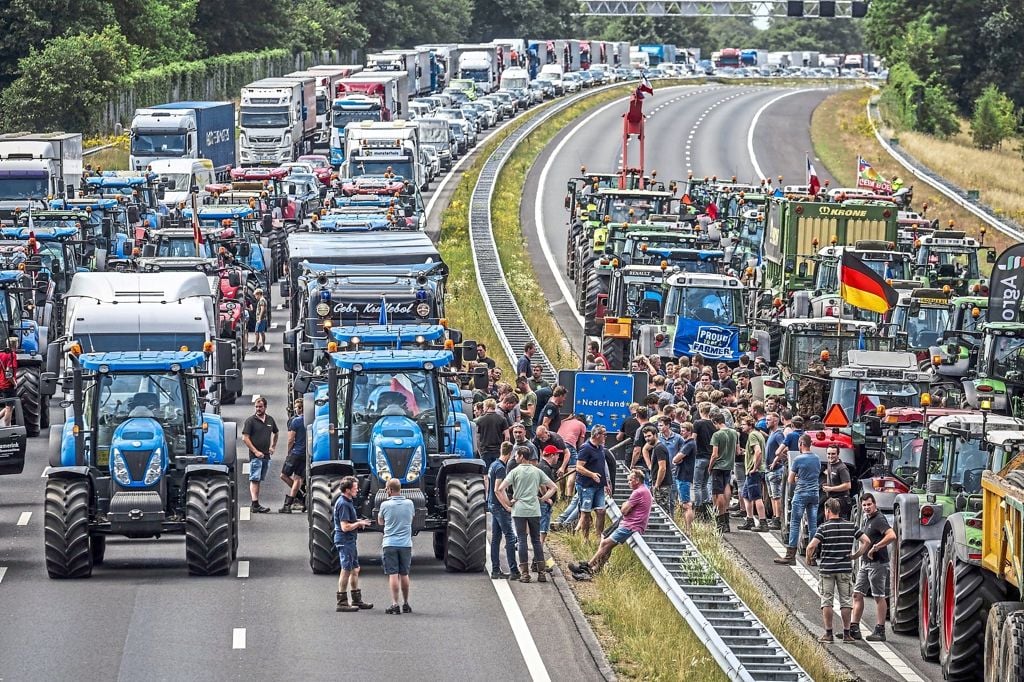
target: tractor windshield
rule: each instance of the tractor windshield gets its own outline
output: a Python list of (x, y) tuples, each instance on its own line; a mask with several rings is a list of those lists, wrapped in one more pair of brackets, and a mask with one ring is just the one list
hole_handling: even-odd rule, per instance
[(739, 290), (721, 288), (717, 289), (702, 287), (672, 287), (669, 292), (667, 312), (682, 318), (723, 325), (736, 325), (742, 323), (744, 318), (741, 299)]
[(611, 222), (618, 223), (644, 221), (652, 213), (658, 212), (656, 207), (649, 197), (625, 197), (613, 196), (605, 198), (602, 214), (610, 216)]
[(848, 334), (840, 337), (834, 334), (796, 332), (788, 334), (785, 338), (786, 345), (782, 356), (788, 366), (796, 371), (800, 371), (812, 363), (821, 363), (821, 351), (828, 350), (830, 358), (842, 361), (847, 357), (847, 352), (851, 350), (887, 350), (890, 346), (889, 340), (878, 337), (869, 330), (862, 334)]
[(43, 268), (52, 273), (59, 272), (66, 272), (67, 265), (62, 242), (52, 241), (38, 242), (38, 252)]
[(922, 246), (918, 253), (918, 265), (924, 266), (934, 270), (937, 277), (955, 277), (965, 279), (978, 279), (980, 275), (976, 250), (972, 250), (967, 247), (952, 247)]
[[(339, 409), (343, 412), (339, 416), (339, 423), (352, 423), (351, 438), (354, 446), (367, 444), (374, 423), (382, 416), (404, 416), (417, 420), (430, 446), (431, 442), (430, 436), (435, 432), (437, 400), (437, 383), (432, 373), (424, 370), (396, 371), (364, 372), (351, 375), (340, 384)], [(350, 393), (351, 397), (350, 406), (345, 408)], [(436, 448), (436, 435), (432, 442)]]
[(892, 457), (891, 470), (897, 475), (908, 480), (916, 477), (924, 442), (918, 427), (910, 430), (901, 430), (889, 441), (890, 455)]
[(851, 419), (857, 419), (866, 414), (873, 414), (880, 405), (887, 408), (898, 407), (913, 407), (919, 405), (919, 386), (909, 382), (872, 379), (859, 381), (855, 379), (838, 378), (832, 381), (830, 400), (830, 404), (840, 404)]
[(1012, 374), (1020, 376), (1024, 369), (1024, 335), (1019, 336), (997, 336), (991, 337), (992, 356), (992, 367), (994, 376), (1006, 378)]
[[(191, 258), (197, 256), (197, 245), (193, 238), (184, 238), (176, 239), (161, 239), (157, 248), (157, 257), (182, 257)], [(204, 241), (204, 243), (198, 246), (200, 252), (199, 257), (208, 258), (213, 258), (209, 241)]]
[(643, 282), (628, 282), (626, 286), (626, 317), (650, 320), (661, 318), (662, 306), (664, 298), (663, 289), (660, 285)]
[(109, 333), (85, 333), (77, 334), (75, 338), (80, 342), (84, 351), (88, 353), (126, 351), (178, 351), (182, 346), (197, 350), (202, 349), (206, 339), (204, 335), (183, 332), (147, 333), (113, 332)]
[(908, 349), (926, 349), (938, 343), (942, 330), (946, 329), (950, 315), (950, 309), (946, 307), (930, 307), (922, 306), (915, 314), (911, 315), (909, 306), (900, 304), (893, 310), (891, 322), (898, 329), (907, 333)]
[(108, 466), (112, 436), (117, 427), (130, 418), (148, 418), (156, 420), (163, 427), (167, 444), (173, 454), (185, 454), (187, 432), (185, 428), (186, 401), (190, 412), (197, 409), (193, 395), (186, 396), (180, 374), (118, 374), (98, 375), (85, 402), (83, 417), (86, 423), (94, 425), (96, 430), (96, 466)]
[(962, 485), (964, 493), (973, 494), (981, 493), (981, 472), (988, 467), (989, 455), (982, 436), (979, 435), (968, 439), (957, 438), (957, 445), (951, 450), (954, 452), (950, 483)]

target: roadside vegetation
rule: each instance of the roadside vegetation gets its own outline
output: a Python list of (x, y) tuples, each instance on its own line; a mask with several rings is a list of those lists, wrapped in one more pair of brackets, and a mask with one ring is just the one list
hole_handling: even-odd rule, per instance
[(129, 152), (130, 142), (129, 137), (127, 133), (117, 136), (104, 136), (84, 139), (83, 148), (88, 149), (108, 145), (112, 146), (84, 157), (83, 163), (90, 165), (93, 169), (112, 170), (125, 170), (129, 168)]

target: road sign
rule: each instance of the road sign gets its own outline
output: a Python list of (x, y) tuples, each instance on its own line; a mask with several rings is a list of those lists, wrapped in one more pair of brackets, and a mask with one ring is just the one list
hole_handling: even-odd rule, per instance
[(824, 426), (834, 428), (844, 428), (850, 425), (849, 420), (844, 410), (840, 404), (836, 403), (830, 406), (822, 422)]
[(629, 405), (634, 399), (634, 376), (628, 373), (577, 372), (572, 394), (572, 412), (585, 416), (589, 429), (596, 425), (604, 426), (610, 431), (618, 431), (622, 423), (630, 416)]

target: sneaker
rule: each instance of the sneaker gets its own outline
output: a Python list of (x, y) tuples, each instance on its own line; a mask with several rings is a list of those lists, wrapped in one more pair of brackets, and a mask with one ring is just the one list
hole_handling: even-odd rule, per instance
[(403, 603), (402, 607), (402, 613), (405, 614), (412, 613), (412, 611), (411, 606), (407, 603)]
[(859, 624), (855, 623), (851, 623), (850, 633), (851, 639), (856, 640), (861, 640), (862, 636), (859, 628)]
[(491, 579), (496, 579), (494, 580), (503, 579), (509, 579), (509, 574), (501, 572), (500, 570), (492, 570), (490, 574)]
[(578, 572), (573, 572), (572, 575), (573, 578), (578, 581), (592, 581), (592, 576), (590, 573)]
[(748, 517), (743, 523), (737, 526), (737, 530), (745, 531), (754, 530), (755, 526), (753, 519)]
[(853, 637), (848, 633), (844, 633), (842, 637), (842, 642), (845, 643), (851, 643), (855, 641)]
[(248, 349), (248, 352), (259, 352), (259, 347), (254, 345)]
[(875, 630), (865, 638), (866, 641), (877, 642), (882, 642), (886, 641), (886, 636), (884, 626), (880, 627), (876, 626)]
[(293, 509), (291, 504), (285, 504), (277, 511), (280, 513), (292, 513)]
[(270, 508), (261, 505), (257, 502), (252, 502), (251, 509), (252, 513), (268, 513), (271, 511)]
[(770, 527), (766, 521), (763, 520), (751, 529), (755, 532), (763, 533), (769, 531)]
[(834, 635), (830, 632), (826, 632), (817, 639), (818, 643), (830, 643), (834, 642)]
[(772, 530), (781, 530), (781, 522), (777, 517), (772, 519), (768, 520), (768, 528)]
[(521, 577), (519, 570), (515, 570), (510, 572), (508, 575), (508, 579), (511, 581), (518, 581)]
[(746, 517), (746, 512), (741, 510), (731, 511), (730, 514), (731, 517), (741, 519)]
[(591, 574), (592, 570), (588, 562), (582, 562), (580, 563), (569, 563), (568, 566), (569, 570), (573, 573), (584, 573)]
[(394, 604), (385, 609), (385, 613), (391, 615), (400, 615), (402, 612), (402, 608), (398, 604)]

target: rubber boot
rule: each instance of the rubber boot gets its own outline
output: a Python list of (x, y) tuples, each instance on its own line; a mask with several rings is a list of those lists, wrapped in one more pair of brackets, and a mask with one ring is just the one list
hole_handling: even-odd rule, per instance
[(368, 610), (373, 608), (373, 604), (363, 602), (361, 596), (361, 589), (353, 589), (351, 592), (351, 604), (359, 610)]
[(519, 569), (520, 573), (519, 582), (524, 583), (531, 583), (531, 578), (530, 569), (531, 567), (529, 562), (524, 563), (519, 563)]
[(353, 612), (359, 610), (358, 606), (354, 606), (349, 604), (348, 594), (345, 592), (337, 592), (337, 601), (336, 612)]
[(785, 557), (777, 557), (773, 559), (774, 563), (781, 565), (796, 565), (796, 559), (797, 547), (787, 547)]
[(548, 581), (547, 576), (545, 562), (543, 561), (535, 561), (534, 564), (534, 570), (536, 570), (538, 574), (537, 581), (539, 583), (545, 583)]
[(726, 534), (731, 532), (730, 525), (730, 517), (728, 513), (724, 514), (717, 515), (718, 523), (718, 528), (721, 533)]
[(291, 505), (295, 499), (290, 496), (286, 495), (282, 506), (279, 510), (279, 513), (291, 513), (292, 511)]

